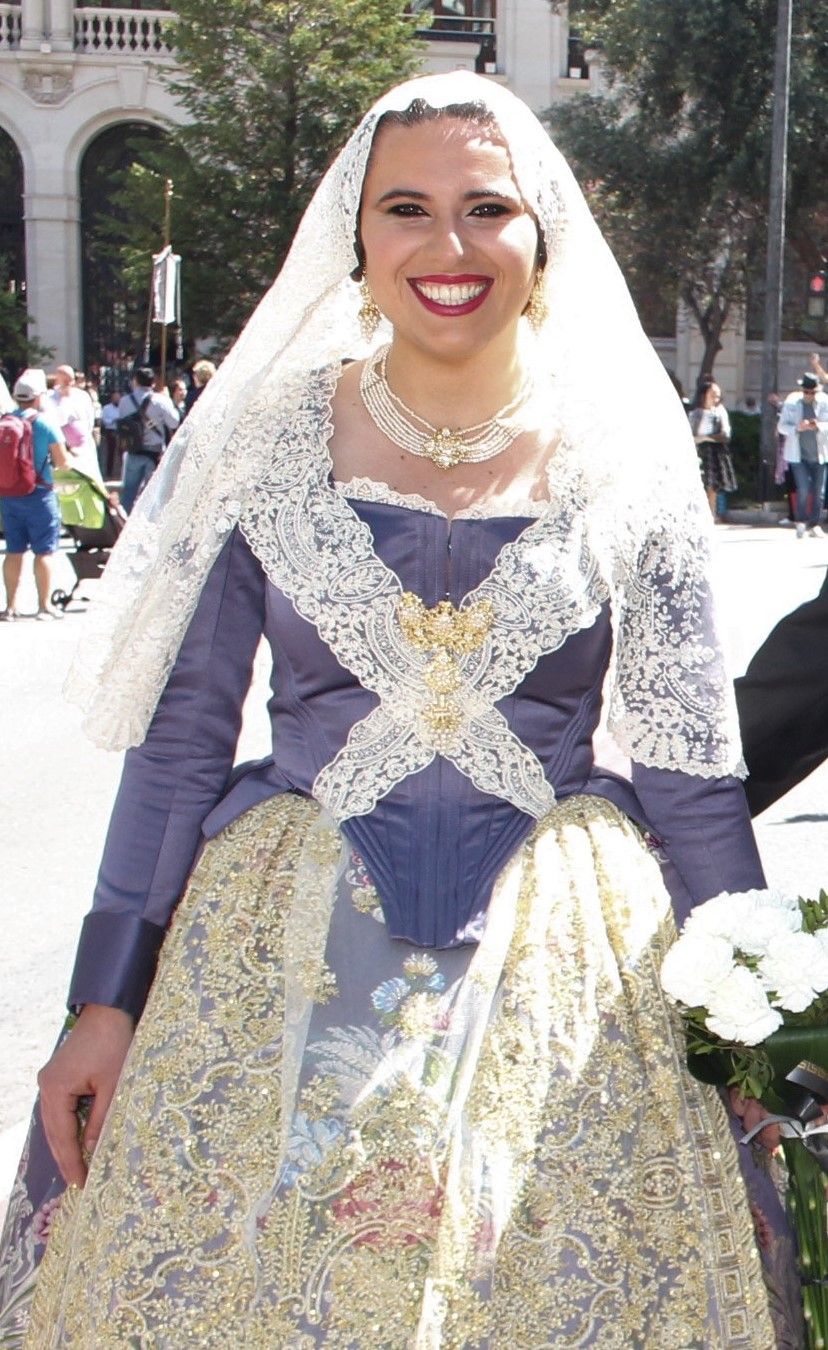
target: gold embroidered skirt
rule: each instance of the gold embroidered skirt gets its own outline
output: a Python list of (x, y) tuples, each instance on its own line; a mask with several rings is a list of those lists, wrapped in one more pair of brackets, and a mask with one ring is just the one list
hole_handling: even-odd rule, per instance
[(775, 1344), (734, 1144), (718, 1096), (685, 1075), (683, 1037), (660, 992), (657, 968), (673, 927), (658, 867), (629, 823), (609, 804), (587, 796), (566, 801), (541, 821), (497, 881), (480, 945), (437, 952), (389, 938), (365, 868), (313, 802), (285, 795), (251, 810), (206, 847), (178, 912), (84, 1191), (70, 1192), (55, 1222), (37, 1286), (27, 1346), (105, 1350), (109, 1347), (381, 1350), (576, 1346), (768, 1350)]

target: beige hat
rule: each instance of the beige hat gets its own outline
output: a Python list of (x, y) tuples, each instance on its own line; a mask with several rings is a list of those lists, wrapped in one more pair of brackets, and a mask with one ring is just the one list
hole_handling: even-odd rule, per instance
[(31, 401), (47, 392), (46, 376), (42, 369), (29, 368), (24, 371), (15, 382), (13, 390), (13, 395), (16, 400)]

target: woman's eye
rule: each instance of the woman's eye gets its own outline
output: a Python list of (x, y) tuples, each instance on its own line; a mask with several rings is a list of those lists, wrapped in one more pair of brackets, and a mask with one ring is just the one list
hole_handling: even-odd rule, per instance
[(412, 202), (402, 202), (392, 205), (389, 209), (389, 214), (404, 217), (419, 216), (424, 214), (423, 208), (418, 203)]
[(500, 217), (511, 213), (511, 208), (507, 205), (501, 202), (488, 202), (479, 204), (473, 208), (470, 214), (473, 216), (488, 218)]

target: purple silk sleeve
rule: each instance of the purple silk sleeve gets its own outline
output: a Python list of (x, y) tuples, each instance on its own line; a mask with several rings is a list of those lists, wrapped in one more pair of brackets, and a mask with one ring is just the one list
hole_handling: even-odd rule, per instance
[(253, 661), (263, 625), (264, 580), (259, 566), (239, 535), (232, 535), (212, 569), (143, 745), (127, 752), (122, 780), (112, 815), (91, 913), (85, 918), (68, 998), (72, 1006), (93, 1002), (119, 1007), (136, 1016), (140, 1015), (169, 918), (184, 887), (200, 843), (202, 822), (224, 791), (231, 770), (240, 728), (242, 705), (251, 680)]
[[(364, 691), (341, 668), (315, 632), (264, 579), (260, 566), (239, 533), (226, 544), (210, 575), (145, 742), (129, 752), (109, 831), (92, 911), (85, 921), (70, 993), (70, 1003), (99, 1002), (140, 1015), (171, 912), (183, 890), (203, 836), (214, 834), (252, 804), (287, 788), (310, 793), (316, 772), (332, 757), (354, 718), (366, 714)], [(671, 771), (633, 767), (633, 783), (591, 771), (591, 743), (610, 643), (609, 614), (605, 611), (596, 623), (541, 660), (503, 710), (516, 733), (538, 753), (560, 798), (579, 791), (602, 794), (659, 837), (667, 860), (664, 872), (678, 913), (724, 889), (741, 890), (764, 884), (741, 785), (736, 779), (703, 779)], [(533, 821), (508, 803), (487, 798), (444, 761), (439, 759), (383, 798), (373, 813), (348, 822), (349, 837), (371, 868), (391, 931), (411, 941), (440, 946), (466, 940), (486, 907), (493, 878), (532, 828)], [(442, 519), (396, 508), (367, 507), (378, 548), (407, 586), (434, 603), (446, 586), (446, 525)], [(278, 658), (279, 685), (270, 705), (280, 759), (243, 767), (228, 792), (244, 697), (249, 686), (255, 650), (264, 625)], [(520, 528), (520, 522), (459, 522), (454, 581), (460, 598), (486, 574), (504, 538)]]
[(740, 891), (763, 887), (766, 883), (751, 824), (743, 784), (734, 777), (707, 779), (677, 771), (651, 768), (633, 764), (632, 771), (633, 784), (647, 821), (681, 882), (681, 888), (671, 887), (678, 918), (683, 919), (688, 908), (722, 891)]

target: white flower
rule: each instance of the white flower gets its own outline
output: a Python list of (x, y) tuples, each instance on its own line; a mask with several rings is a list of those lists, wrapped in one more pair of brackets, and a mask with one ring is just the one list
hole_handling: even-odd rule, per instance
[(661, 967), (661, 984), (669, 997), (689, 1007), (708, 1007), (709, 996), (722, 982), (734, 967), (733, 948), (725, 939), (692, 932), (682, 936), (667, 953)]
[(707, 1028), (722, 1039), (748, 1045), (755, 1045), (766, 1039), (782, 1024), (782, 1015), (770, 1006), (759, 979), (747, 967), (736, 966), (711, 994), (708, 1004), (709, 1015), (706, 1019)]
[(750, 914), (745, 914), (743, 922), (734, 929), (733, 941), (735, 946), (747, 955), (760, 956), (773, 952), (779, 940), (788, 935), (800, 933), (802, 923), (802, 915), (800, 909), (767, 905), (756, 905)]
[(775, 941), (771, 950), (759, 960), (758, 972), (764, 988), (773, 994), (773, 1004), (792, 1012), (801, 1012), (808, 1008), (816, 996), (828, 988), (828, 952), (823, 942), (808, 933), (787, 933)]
[(729, 893), (723, 892), (691, 910), (683, 931), (687, 935), (702, 935), (723, 938), (731, 942), (731, 933), (742, 922), (746, 906), (736, 903), (743, 898)]
[(802, 918), (798, 903), (769, 890), (754, 890), (740, 893), (723, 892), (692, 910), (684, 929), (684, 933), (701, 933), (726, 939), (736, 948), (750, 955), (762, 955), (781, 935), (801, 930)]

